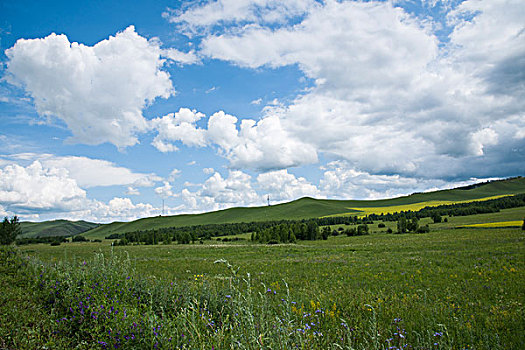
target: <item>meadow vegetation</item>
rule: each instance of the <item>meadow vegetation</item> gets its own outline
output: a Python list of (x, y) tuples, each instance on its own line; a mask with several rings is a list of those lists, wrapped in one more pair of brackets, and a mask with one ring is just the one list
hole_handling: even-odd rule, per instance
[[(204, 221), (201, 225), (182, 225), (144, 230), (127, 231), (132, 225), (120, 233), (113, 231), (120, 223), (69, 238), (42, 236), (16, 240), (20, 246), (4, 245), (0, 253), (0, 348), (13, 349), (347, 349), (525, 349), (524, 293), (525, 289), (525, 211), (523, 190), (515, 192), (524, 179), (518, 178), (492, 184), (411, 196), (360, 204), (375, 210), (378, 202), (396, 206), (428, 198), (437, 200), (454, 199), (497, 195), (495, 189), (514, 195), (470, 203), (457, 203), (389, 213), (370, 213), (363, 218), (358, 215), (296, 218), (324, 205), (326, 213), (334, 210), (335, 201), (299, 200), (294, 205), (300, 213), (291, 215), (291, 205), (273, 210), (273, 219), (248, 222), (213, 223)], [(235, 210), (213, 213), (209, 216), (239, 214)], [(282, 209), (294, 218), (283, 219), (276, 214)], [(223, 216), (223, 221), (240, 220), (250, 209), (237, 218)], [(19, 226), (6, 218), (4, 228)], [(104, 241), (101, 234), (111, 232)]]
[[(386, 229), (396, 226), (395, 222), (369, 224), (371, 234), (363, 236), (331, 235), (326, 240), (270, 245), (244, 241), (224, 243), (209, 239), (202, 244), (179, 245), (170, 244), (111, 247), (110, 241), (67, 243), (60, 246), (30, 245), (2, 250), (1, 299), (0, 346), (7, 348), (30, 349), (45, 347), (63, 349), (145, 348), (186, 349), (402, 349), (521, 349), (525, 346), (523, 296), (525, 288), (523, 231), (519, 228), (452, 229), (473, 220), (479, 222), (518, 220), (523, 217), (523, 207), (483, 215), (447, 218), (447, 222), (433, 223), (429, 217), (421, 222), (430, 225), (431, 232), (423, 234), (387, 234)], [(347, 225), (331, 225), (331, 231)]]

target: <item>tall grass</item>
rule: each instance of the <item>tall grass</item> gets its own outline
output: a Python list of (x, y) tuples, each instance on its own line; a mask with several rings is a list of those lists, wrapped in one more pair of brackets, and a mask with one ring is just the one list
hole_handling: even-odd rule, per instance
[[(356, 304), (351, 319), (334, 304), (323, 305), (320, 301), (299, 302), (291, 293), (284, 280), (279, 287), (254, 284), (250, 274), (239, 273), (239, 269), (225, 260), (215, 261), (229, 272), (221, 278), (204, 274), (194, 275), (191, 281), (170, 282), (138, 274), (126, 253), (95, 254), (91, 259), (74, 261), (63, 260), (53, 263), (45, 263), (34, 258), (28, 258), (10, 249), (2, 249), (0, 263), (11, 270), (28, 281), (28, 289), (37, 303), (41, 304), (51, 321), (52, 335), (45, 345), (51, 348), (150, 349), (399, 349), (403, 348), (434, 349), (453, 348), (445, 327), (437, 324), (423, 334), (404, 331), (402, 319), (392, 319), (388, 327), (378, 324), (377, 309), (371, 305)], [(11, 259), (8, 265), (6, 255)]]

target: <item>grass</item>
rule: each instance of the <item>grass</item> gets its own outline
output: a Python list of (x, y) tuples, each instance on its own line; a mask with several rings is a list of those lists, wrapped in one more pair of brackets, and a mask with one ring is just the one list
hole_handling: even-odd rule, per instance
[[(40, 309), (39, 320), (25, 321), (25, 307), (9, 309), (7, 301), (2, 312), (12, 312), (4, 324), (0, 338), (9, 348), (36, 348), (35, 344), (53, 343), (52, 348), (105, 348), (99, 341), (112, 345), (118, 343), (113, 332), (120, 332), (121, 344), (134, 322), (141, 327), (141, 341), (124, 343), (123, 348), (176, 348), (207, 349), (243, 348), (304, 349), (385, 349), (390, 347), (420, 349), (523, 349), (525, 345), (523, 304), (525, 284), (524, 233), (517, 228), (453, 229), (460, 225), (474, 221), (479, 223), (490, 218), (505, 221), (522, 218), (524, 207), (468, 217), (450, 217), (448, 223), (431, 224), (431, 233), (394, 235), (373, 226), (373, 235), (356, 237), (332, 236), (326, 241), (303, 242), (293, 245), (263, 245), (246, 242), (230, 244), (208, 240), (205, 244), (110, 247), (108, 243), (70, 243), (55, 247), (47, 245), (31, 245), (20, 248), (21, 254), (31, 256), (28, 270), (21, 268), (11, 274), (14, 280), (23, 281), (19, 289), (7, 281), (1, 287), (16, 295), (12, 302)], [(80, 315), (79, 303), (118, 309), (126, 308), (131, 321), (125, 322), (113, 313), (102, 318), (78, 321)], [(23, 332), (5, 334), (6, 329), (29, 327), (35, 334), (33, 343), (24, 346)], [(214, 262), (222, 258), (233, 265), (232, 270)], [(104, 283), (104, 290), (90, 288), (94, 283)], [(137, 301), (138, 290), (143, 302)], [(24, 296), (22, 290), (28, 292), (31, 297)], [(90, 304), (85, 300), (91, 292)]]
[(99, 224), (83, 221), (53, 220), (54, 221), (38, 222), (21, 222), (22, 235), (17, 238), (48, 237), (46, 236), (73, 236), (90, 230), (99, 226)]
[(473, 201), (493, 197), (525, 193), (525, 178), (515, 178), (478, 185), (474, 188), (445, 190), (425, 193), (417, 193), (407, 196), (389, 199), (377, 200), (330, 200), (307, 198), (303, 198), (295, 201), (269, 206), (242, 208), (233, 208), (200, 214), (193, 214), (161, 217), (161, 216), (141, 219), (127, 223), (117, 222), (100, 226), (83, 234), (86, 238), (95, 239), (101, 239), (113, 233), (119, 233), (167, 227), (178, 227), (196, 225), (232, 223), (291, 219), (292, 220), (328, 216), (351, 215), (359, 215), (367, 211), (377, 211), (381, 212), (405, 210), (411, 208), (418, 208), (438, 203), (452, 203)]

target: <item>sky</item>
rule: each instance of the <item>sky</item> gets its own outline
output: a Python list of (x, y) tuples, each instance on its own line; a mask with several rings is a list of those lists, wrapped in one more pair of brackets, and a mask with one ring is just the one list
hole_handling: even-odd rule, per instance
[(459, 186), (487, 180), (525, 174), (525, 3), (521, 0), (418, 0), (364, 1), (307, 0), (119, 1), (0, 1), (0, 216), (18, 215), (24, 221), (63, 219), (99, 222), (126, 221), (152, 216), (202, 212), (240, 206), (259, 206), (284, 202), (304, 197), (339, 199), (377, 199)]

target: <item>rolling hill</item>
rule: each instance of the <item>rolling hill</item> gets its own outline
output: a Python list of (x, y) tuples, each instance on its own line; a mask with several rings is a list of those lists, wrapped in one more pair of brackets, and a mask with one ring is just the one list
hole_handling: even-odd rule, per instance
[(17, 238), (49, 237), (50, 236), (73, 236), (93, 229), (99, 226), (99, 224), (83, 221), (53, 220), (54, 221), (36, 222), (21, 222), (22, 235)]
[(337, 200), (315, 199), (306, 197), (291, 202), (261, 207), (242, 207), (198, 214), (191, 214), (172, 216), (145, 218), (130, 222), (116, 222), (100, 226), (84, 233), (83, 236), (90, 238), (103, 238), (113, 233), (119, 233), (167, 227), (177, 227), (197, 225), (231, 223), (292, 219), (302, 219), (326, 216), (351, 215), (365, 215), (368, 209), (379, 212), (390, 212), (389, 208), (396, 209), (391, 211), (407, 210), (411, 208), (470, 201), (479, 200), (514, 194), (525, 193), (525, 178), (518, 177), (509, 179), (489, 182), (453, 189), (422, 193), (417, 193), (407, 196), (381, 200)]

